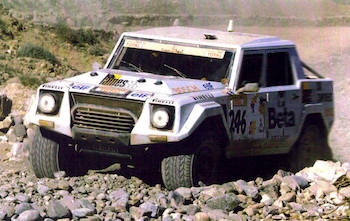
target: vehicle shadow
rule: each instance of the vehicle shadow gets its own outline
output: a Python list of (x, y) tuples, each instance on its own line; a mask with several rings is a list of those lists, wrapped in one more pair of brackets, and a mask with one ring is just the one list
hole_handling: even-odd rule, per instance
[[(224, 160), (218, 175), (219, 178), (218, 183), (220, 184), (241, 179), (248, 181), (255, 180), (258, 176), (264, 179), (269, 179), (281, 169), (287, 170), (285, 163), (285, 158), (288, 156), (286, 155), (276, 156), (250, 157), (235, 158), (230, 160)], [(147, 168), (147, 166), (140, 168), (132, 168), (122, 164), (117, 163), (109, 166), (109, 167), (99, 170), (92, 170), (93, 172), (104, 173), (108, 173), (117, 174), (129, 178), (133, 176), (137, 177), (142, 180), (147, 184), (151, 186), (158, 184), (162, 184), (161, 172), (160, 171), (160, 165), (157, 169), (155, 168)]]
[[(290, 154), (286, 154), (282, 155), (271, 155), (267, 156), (245, 157), (235, 158), (228, 160), (224, 160), (218, 174), (219, 179), (218, 184), (234, 181), (241, 179), (248, 181), (254, 180), (259, 177), (263, 178), (263, 180), (267, 180), (273, 177), (280, 170), (296, 173), (297, 171), (293, 171), (294, 166), (290, 159)], [(131, 168), (122, 164), (112, 164), (115, 165), (105, 169), (96, 172), (105, 173), (114, 173), (129, 178), (133, 176), (137, 177), (142, 180), (147, 184), (151, 186), (162, 183), (160, 164), (155, 167), (151, 167), (146, 165), (136, 168)], [(303, 167), (309, 167), (313, 166), (314, 162), (319, 159), (324, 160), (332, 160), (332, 152), (328, 145), (320, 157), (316, 159)]]

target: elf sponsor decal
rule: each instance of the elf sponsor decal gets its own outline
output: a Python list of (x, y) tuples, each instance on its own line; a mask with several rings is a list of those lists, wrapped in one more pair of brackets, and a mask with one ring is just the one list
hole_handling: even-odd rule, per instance
[(233, 111), (235, 110), (230, 110), (229, 114), (230, 120), (231, 118), (229, 127), (231, 132), (238, 134), (244, 134), (246, 130), (247, 126), (246, 115), (246, 110), (239, 110)]
[(290, 111), (286, 109), (288, 108), (283, 108), (282, 111), (279, 111), (274, 108), (268, 108), (268, 119), (269, 117), (268, 128), (271, 129), (278, 128), (291, 127), (295, 126), (295, 115), (294, 111)]
[(121, 88), (106, 86), (96, 86), (98, 87), (94, 87), (90, 92), (98, 93), (102, 94), (115, 95), (126, 95), (130, 92), (129, 90), (125, 88)]
[(133, 92), (131, 93), (127, 96), (127, 98), (131, 99), (140, 100), (144, 100), (142, 101), (146, 100), (154, 94), (149, 93), (139, 92)]
[(201, 90), (195, 85), (188, 85), (184, 86), (175, 88), (172, 88), (172, 89), (175, 93), (180, 94), (192, 92), (195, 92)]
[(209, 82), (208, 82), (204, 84), (203, 83), (203, 87), (208, 90), (210, 90), (214, 89), (213, 85)]
[(91, 86), (82, 84), (75, 84), (70, 88), (77, 90), (86, 90), (91, 88)]
[(198, 96), (193, 96), (191, 97), (195, 100), (207, 100), (211, 98), (214, 98), (214, 95), (210, 93), (205, 93), (207, 94), (196, 95)]

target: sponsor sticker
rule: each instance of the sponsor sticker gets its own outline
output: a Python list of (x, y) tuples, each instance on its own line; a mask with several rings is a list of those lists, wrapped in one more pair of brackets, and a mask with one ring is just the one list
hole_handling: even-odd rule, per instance
[(207, 100), (215, 97), (214, 96), (214, 95), (210, 93), (204, 93), (206, 94), (201, 94), (196, 96), (192, 96), (193, 99), (196, 100)]
[(86, 90), (91, 88), (91, 86), (82, 84), (75, 84), (70, 88), (77, 90)]
[(140, 100), (144, 101), (146, 100), (154, 94), (143, 92), (133, 92), (131, 93), (127, 96), (127, 98), (136, 100)]
[(46, 84), (42, 85), (42, 88), (54, 89), (58, 90), (62, 90), (63, 88), (63, 86), (56, 85), (50, 84)]
[(170, 100), (161, 99), (157, 98), (153, 98), (155, 99), (152, 99), (152, 103), (164, 104), (169, 105), (173, 105), (174, 103), (174, 101)]
[(178, 94), (188, 93), (191, 92), (195, 92), (201, 90), (195, 85), (188, 85), (184, 86), (175, 88), (172, 88), (172, 91)]
[(210, 90), (214, 89), (213, 85), (209, 82), (208, 82), (204, 84), (203, 83), (203, 87), (208, 90)]
[(232, 102), (233, 106), (240, 107), (247, 106), (248, 104), (246, 103), (248, 103), (247, 99), (247, 95), (243, 94), (238, 94), (240, 95), (234, 95), (229, 98), (233, 101)]
[(114, 74), (114, 79), (119, 79), (123, 76), (119, 74)]
[(94, 88), (89, 92), (91, 92), (104, 94), (113, 95), (127, 95), (130, 91), (128, 89), (124, 88), (120, 88), (108, 86), (98, 86)]

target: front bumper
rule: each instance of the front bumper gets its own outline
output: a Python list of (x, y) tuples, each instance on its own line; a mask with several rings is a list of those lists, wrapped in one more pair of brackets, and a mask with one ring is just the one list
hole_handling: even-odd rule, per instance
[(104, 131), (102, 131), (94, 129), (81, 128), (73, 125), (72, 130), (72, 139), (78, 143), (81, 142), (98, 145), (102, 144), (104, 145), (123, 146), (125, 147), (129, 145), (130, 141), (130, 134), (128, 133), (119, 133)]

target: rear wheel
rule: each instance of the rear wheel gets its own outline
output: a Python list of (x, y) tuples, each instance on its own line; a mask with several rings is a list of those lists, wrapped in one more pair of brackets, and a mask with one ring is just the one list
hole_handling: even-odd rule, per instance
[(220, 149), (213, 136), (205, 136), (203, 140), (201, 141), (197, 149), (193, 154), (181, 155), (167, 157), (162, 160), (161, 167), (162, 177), (164, 184), (167, 189), (175, 189), (179, 187), (186, 187), (197, 186), (201, 183), (208, 185), (217, 182), (217, 173), (219, 168), (220, 160), (222, 156), (222, 150)]
[(328, 145), (327, 140), (327, 135), (323, 132), (321, 127), (317, 124), (310, 123), (305, 125), (298, 140), (291, 151), (289, 159), (292, 172), (297, 172), (303, 168), (312, 166), (316, 160), (330, 160), (332, 157), (331, 151)]

